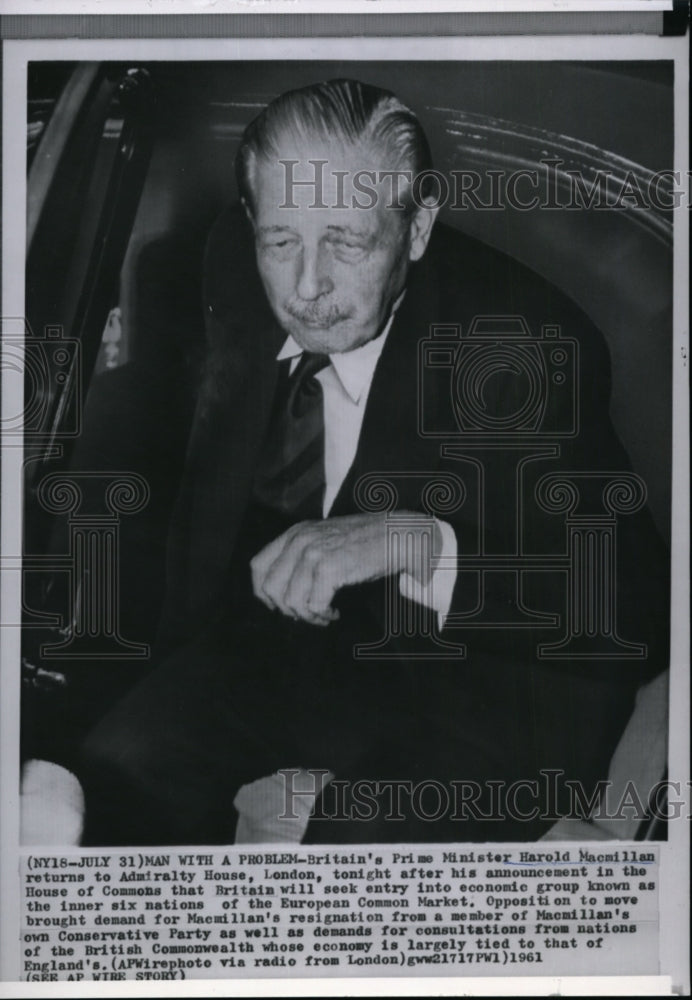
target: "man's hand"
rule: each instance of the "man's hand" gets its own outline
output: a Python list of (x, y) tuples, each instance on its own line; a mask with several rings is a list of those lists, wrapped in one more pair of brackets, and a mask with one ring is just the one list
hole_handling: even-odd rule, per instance
[[(296, 619), (323, 626), (338, 618), (338, 611), (331, 607), (332, 598), (340, 588), (380, 578), (395, 573), (408, 572), (424, 585), (429, 581), (432, 570), (431, 562), (439, 553), (441, 545), (440, 529), (431, 517), (409, 512), (398, 512), (394, 514), (361, 514), (303, 522), (293, 526), (258, 553), (250, 562), (254, 593), (269, 608)], [(401, 517), (402, 527), (399, 543), (387, 551), (386, 525)]]

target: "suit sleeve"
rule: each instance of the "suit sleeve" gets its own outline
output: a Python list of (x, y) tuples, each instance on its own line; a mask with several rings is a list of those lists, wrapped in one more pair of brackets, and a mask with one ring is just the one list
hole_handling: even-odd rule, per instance
[[(558, 430), (569, 426), (569, 407), (576, 401), (576, 433), (569, 435), (550, 434), (547, 424), (508, 447), (495, 439), (486, 447), (465, 448), (463, 439), (458, 442), (457, 455), (443, 462), (444, 467), (459, 474), (467, 486), (467, 501), (450, 521), (455, 532), (460, 557), (471, 554), (506, 554), (568, 558), (568, 518), (600, 518), (614, 529), (614, 566), (598, 566), (598, 586), (611, 587), (609, 576), (612, 567), (612, 625), (619, 639), (646, 647), (638, 668), (646, 678), (667, 666), (668, 608), (668, 554), (645, 502), (637, 511), (614, 513), (603, 501), (608, 483), (618, 478), (632, 482), (631, 462), (612, 425), (609, 410), (611, 381), (609, 353), (602, 334), (574, 304), (566, 300), (560, 302), (562, 336), (577, 341), (577, 382), (572, 399), (568, 393), (550, 395), (552, 386), (546, 385), (545, 421), (552, 420)], [(539, 643), (554, 643), (565, 633), (567, 616), (567, 573), (529, 570), (485, 572), (459, 564), (454, 584), (447, 627), (450, 639), (465, 636), (474, 648), (500, 650), (513, 656), (533, 658)], [(571, 511), (546, 510), (539, 501), (540, 485), (549, 477), (576, 485), (580, 503)], [(548, 627), (537, 624), (522, 629), (506, 627), (517, 601), (533, 611), (559, 615), (559, 624)], [(485, 621), (499, 625), (465, 628), (481, 607)], [(603, 668), (623, 669), (624, 660), (598, 661)], [(489, 384), (488, 406), (502, 404)]]

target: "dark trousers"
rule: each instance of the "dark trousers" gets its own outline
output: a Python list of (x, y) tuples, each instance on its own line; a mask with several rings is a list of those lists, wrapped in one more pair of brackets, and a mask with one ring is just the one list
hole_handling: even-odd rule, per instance
[(351, 662), (352, 639), (339, 627), (323, 630), (271, 613), (255, 600), (252, 614), (219, 620), (202, 635), (167, 658), (110, 711), (84, 742), (80, 774), (87, 800), (86, 841), (93, 843), (208, 843), (232, 841), (235, 818), (232, 802), (237, 789), (248, 782), (286, 767), (327, 768), (340, 773), (350, 772), (363, 753), (386, 741), (401, 718), (409, 693), (395, 664), (376, 666)]
[[(323, 794), (305, 839), (314, 842), (524, 841), (539, 838), (569, 801), (549, 795), (543, 771), (554, 770), (580, 785), (586, 797), (607, 773), (609, 760), (632, 709), (636, 680), (626, 666), (611, 670), (602, 664), (574, 673), (555, 664), (524, 664), (496, 651), (449, 663), (417, 660), (354, 660), (353, 641), (376, 638), (376, 629), (368, 634), (364, 616), (344, 608), (341, 621), (323, 629), (289, 620), (254, 601), (252, 614), (220, 619), (201, 636), (163, 661), (102, 720), (85, 742), (80, 773), (87, 801), (86, 844), (232, 844), (236, 817), (232, 802), (241, 785), (284, 768), (329, 769), (339, 779)], [(508, 800), (506, 794), (518, 781), (524, 785)]]

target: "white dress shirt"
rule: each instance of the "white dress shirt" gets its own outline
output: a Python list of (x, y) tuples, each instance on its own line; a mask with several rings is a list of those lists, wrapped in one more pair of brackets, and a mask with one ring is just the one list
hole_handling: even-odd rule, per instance
[[(351, 351), (330, 355), (331, 364), (316, 375), (322, 386), (324, 414), (325, 449), (325, 491), (322, 516), (327, 517), (356, 455), (365, 410), (376, 366), (393, 321), (393, 313), (384, 330), (378, 337)], [(450, 608), (456, 573), (448, 569), (434, 569), (430, 582), (424, 586), (408, 573), (400, 573), (399, 584), (401, 595), (438, 611), (440, 629)], [(441, 566), (454, 566), (457, 553), (456, 536), (450, 524), (437, 520), (442, 536)], [(277, 356), (277, 360), (291, 359), (290, 372), (294, 371), (303, 350), (289, 334)]]

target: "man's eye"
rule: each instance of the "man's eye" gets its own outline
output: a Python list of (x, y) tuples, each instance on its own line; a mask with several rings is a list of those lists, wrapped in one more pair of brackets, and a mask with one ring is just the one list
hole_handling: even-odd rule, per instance
[(342, 240), (334, 240), (330, 242), (335, 254), (339, 257), (346, 260), (356, 260), (363, 256), (367, 249), (360, 243)]
[(262, 250), (272, 256), (282, 258), (289, 256), (294, 252), (297, 246), (297, 241), (289, 238), (281, 239), (265, 240), (262, 245)]

